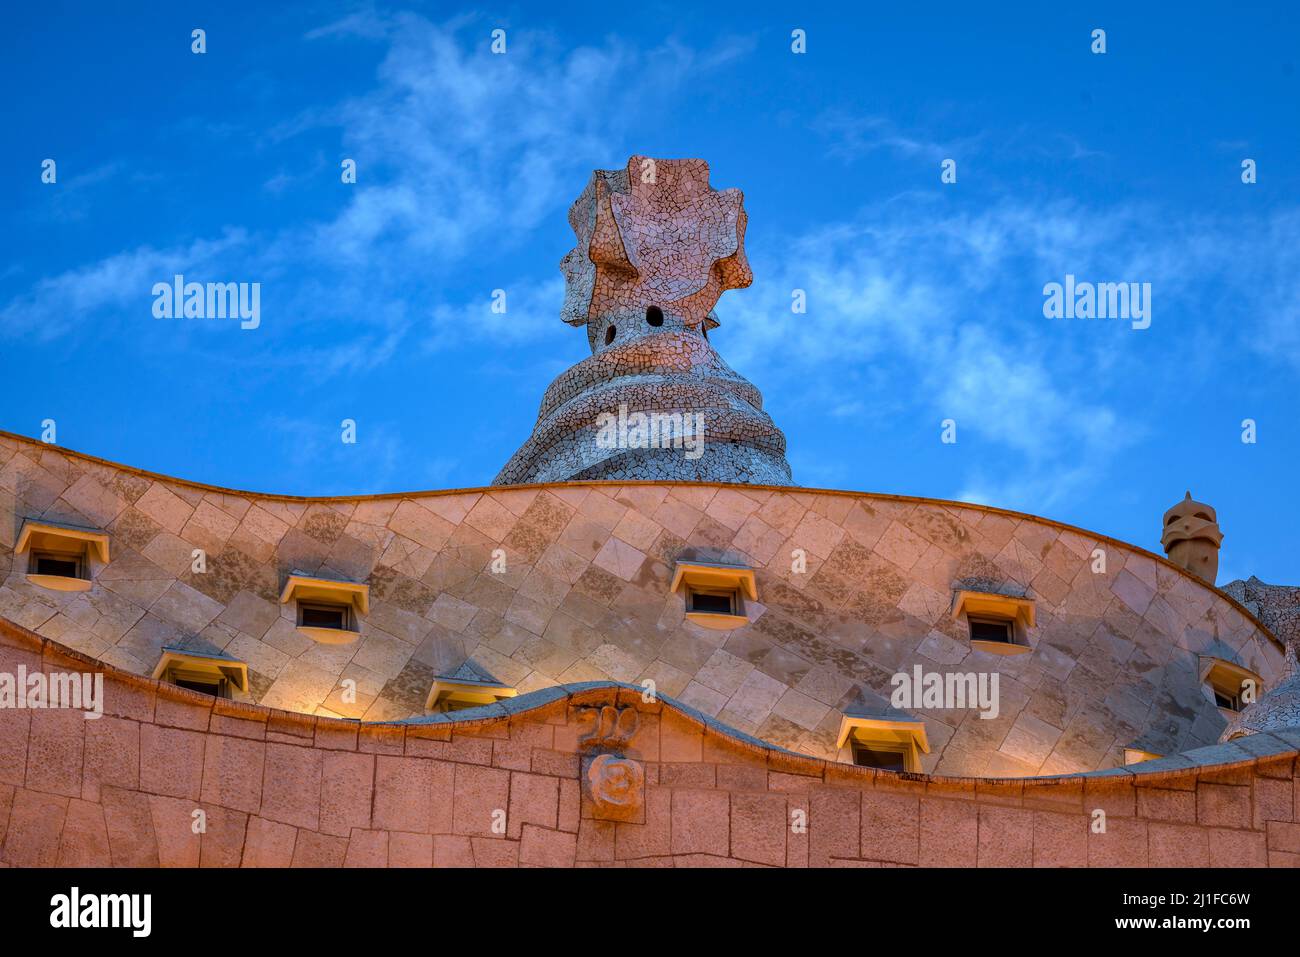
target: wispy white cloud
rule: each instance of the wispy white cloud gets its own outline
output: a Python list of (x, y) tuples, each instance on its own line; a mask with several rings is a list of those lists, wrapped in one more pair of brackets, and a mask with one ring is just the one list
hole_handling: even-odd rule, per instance
[[(487, 340), (499, 345), (512, 345), (556, 338), (558, 323), (549, 321), (558, 316), (563, 300), (564, 282), (558, 272), (554, 277), (536, 282), (525, 281), (498, 288), (505, 297), (501, 301), (490, 295), (498, 290), (484, 290), (481, 299), (457, 304), (440, 302), (430, 309), (428, 331), (421, 337), (424, 351), (433, 351), (472, 339)], [(503, 301), (505, 311), (493, 310), (494, 302)]]
[[(294, 455), (285, 458), (282, 471), (273, 477), (277, 483), (272, 490), (289, 494), (300, 493), (309, 487), (310, 477), (304, 474), (302, 463), (311, 463), (313, 470), (348, 475), (363, 470), (372, 489), (390, 488), (400, 477), (409, 481), (424, 453), (416, 447), (419, 437), (410, 443), (390, 425), (369, 419), (363, 415), (354, 418), (353, 442), (344, 442), (343, 418), (336, 422), (327, 421), (320, 416), (310, 417), (280, 414), (264, 417), (260, 427), (278, 437), (278, 443), (294, 448)], [(446, 474), (454, 465), (454, 460), (440, 459), (435, 470)]]
[(358, 160), (359, 181), (374, 184), (359, 191), (341, 218), (323, 226), (318, 238), (323, 248), (356, 248), (390, 236), (408, 251), (456, 256), (481, 241), (498, 247), (516, 244), (542, 220), (563, 209), (592, 167), (592, 157), (612, 157), (631, 124), (668, 110), (680, 88), (745, 53), (751, 44), (741, 37), (698, 51), (671, 39), (653, 50), (637, 50), (614, 38), (599, 47), (568, 48), (545, 33), (511, 30), (507, 55), (492, 54), (485, 34), (474, 41), (449, 29), (405, 13), (386, 21), (367, 18), (357, 29), (370, 37), (381, 30), (389, 46), (374, 89), (343, 104), (337, 111), (347, 153)]
[[(955, 418), (960, 442), (973, 439), (1003, 449), (1016, 468), (952, 477), (964, 498), (1049, 509), (1105, 474), (1109, 462), (1156, 426), (1133, 401), (1135, 382), (1164, 391), (1210, 376), (1224, 349), (1300, 351), (1300, 279), (1300, 214), (1275, 212), (1252, 224), (1206, 219), (1175, 221), (1158, 208), (1103, 209), (1059, 200), (1002, 200), (974, 212), (956, 212), (921, 195), (908, 195), (881, 204), (851, 221), (824, 226), (775, 248), (751, 229), (750, 257), (757, 280), (749, 290), (730, 293), (720, 303), (719, 347), (735, 367), (769, 392), (806, 388), (809, 382), (853, 383), (864, 369), (886, 370), (867, 393), (804, 392), (833, 418), (865, 413), (876, 396), (938, 437), (940, 419)], [(1156, 329), (1141, 333), (1125, 323), (1054, 323), (1042, 317), (1042, 286), (1071, 272), (1084, 280), (1152, 282)], [(1152, 362), (1144, 347), (1155, 342), (1178, 345), (1188, 353), (1176, 363)], [(807, 314), (793, 314), (790, 301), (795, 288), (807, 293)]]
[[(267, 135), (276, 143), (337, 130), (341, 154), (358, 162), (358, 183), (344, 186), (314, 143), (302, 170), (279, 168), (266, 187), (286, 194), (328, 182), (335, 212), (270, 234), (217, 226), (190, 243), (163, 248), (147, 243), (41, 280), (0, 306), (0, 335), (53, 339), (110, 325), (149, 322), (150, 287), (178, 272), (204, 280), (264, 282), (263, 329), (241, 341), (240, 366), (267, 374), (302, 366), (322, 377), (375, 369), (410, 349), (437, 351), (476, 340), (518, 346), (558, 333), (559, 271), (538, 275), (512, 267), (509, 253), (532, 241), (540, 225), (558, 220), (592, 169), (630, 152), (624, 140), (676, 106), (711, 73), (754, 51), (754, 37), (734, 37), (700, 50), (671, 39), (648, 51), (613, 40), (574, 49), (548, 34), (511, 29), (507, 56), (490, 54), (481, 20), (444, 23), (371, 9), (308, 33), (307, 43), (369, 42), (383, 45), (373, 86), (344, 101), (290, 116)], [(1176, 364), (1179, 377), (1206, 374), (1223, 348), (1244, 346), (1266, 362), (1300, 362), (1300, 213), (1285, 210), (1232, 220), (1172, 215), (1156, 207), (1107, 208), (1022, 193), (973, 208), (918, 192), (882, 198), (864, 213), (787, 239), (752, 221), (747, 239), (757, 284), (723, 297), (718, 345), (727, 359), (768, 393), (799, 389), (843, 424), (880, 414), (915, 416), (937, 435), (940, 418), (957, 418), (960, 432), (1015, 454), (1017, 471), (952, 476), (964, 496), (1043, 510), (1102, 474), (1118, 451), (1143, 435), (1143, 415), (1116, 408), (1112, 387), (1142, 375), (1150, 387), (1174, 387), (1173, 372), (1143, 366), (1136, 333), (1114, 326), (1053, 326), (1041, 317), (1041, 285), (1070, 273), (1095, 279), (1153, 282), (1156, 335), (1174, 323), (1197, 343)], [(833, 153), (848, 161), (878, 151), (924, 161), (993, 148), (978, 136), (943, 140), (880, 116), (827, 113), (815, 121)], [(842, 468), (802, 460), (793, 440), (791, 454), (800, 481), (833, 483)], [(503, 272), (485, 281), (481, 297), (465, 297), (463, 276), (486, 264)], [(1096, 152), (1061, 136), (1043, 147), (1079, 159)], [(510, 302), (505, 315), (490, 310), (492, 287), (505, 288)], [(790, 312), (791, 289), (808, 291), (808, 314)], [(529, 374), (563, 361), (539, 350)], [(303, 338), (301, 332), (328, 323), (328, 336)], [(499, 379), (522, 374), (518, 367), (497, 369)]]
[[(538, 307), (555, 314), (559, 272), (541, 279), (508, 271), (491, 282), (513, 296), (509, 317), (480, 316), (477, 303), (444, 300), (440, 287), (470, 264), (497, 259), (504, 250), (523, 245), (537, 225), (560, 217), (591, 169), (627, 152), (620, 143), (632, 124), (669, 109), (681, 88), (753, 49), (752, 37), (732, 38), (700, 50), (670, 39), (653, 50), (634, 49), (613, 38), (598, 46), (570, 48), (545, 33), (511, 30), (508, 56), (493, 56), (477, 22), (438, 24), (412, 14), (379, 14), (372, 10), (356, 13), (310, 33), (304, 42), (371, 41), (385, 44), (374, 86), (333, 107), (315, 108), (278, 125), (271, 136), (281, 141), (329, 127), (338, 129), (344, 155), (358, 162), (357, 184), (282, 168), (264, 186), (276, 193), (325, 182), (349, 194), (340, 211), (327, 218), (263, 234), (231, 226), (183, 246), (160, 249), (148, 243), (42, 280), (0, 306), (0, 335), (36, 334), (45, 339), (150, 321), (150, 287), (178, 272), (202, 281), (262, 281), (263, 327), (241, 347), (241, 363), (269, 367), (307, 363), (322, 374), (375, 367), (413, 337), (422, 349), (451, 344), (449, 332), (519, 342), (548, 325), (523, 310)], [(313, 348), (301, 334), (320, 322), (342, 331)], [(280, 347), (292, 338), (292, 354)], [(320, 166), (315, 150), (307, 162)]]
[(158, 249), (145, 245), (39, 281), (27, 292), (0, 306), (0, 334), (46, 341), (57, 338), (75, 329), (79, 324), (95, 321), (105, 309), (145, 317), (151, 316), (153, 283), (170, 280), (175, 273), (210, 267), (232, 256), (240, 256), (249, 244), (249, 236), (242, 230), (230, 229), (215, 239), (200, 239), (182, 247)]
[(873, 114), (857, 114), (838, 109), (824, 112), (811, 123), (812, 129), (828, 141), (827, 153), (848, 163), (876, 151), (885, 150), (907, 157), (915, 157), (936, 162), (957, 155), (968, 155), (978, 138), (962, 138), (941, 142), (915, 132), (904, 132), (890, 117)]

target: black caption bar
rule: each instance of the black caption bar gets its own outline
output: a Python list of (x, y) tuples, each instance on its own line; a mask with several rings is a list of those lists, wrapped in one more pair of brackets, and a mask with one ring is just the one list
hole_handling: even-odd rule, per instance
[(562, 933), (565, 919), (654, 938), (687, 924), (705, 923), (733, 944), (736, 934), (766, 936), (784, 924), (855, 940), (869, 926), (873, 942), (894, 934), (913, 943), (957, 945), (996, 925), (999, 935), (1053, 934), (1064, 940), (1123, 937), (1152, 940), (1196, 934), (1230, 943), (1241, 933), (1288, 929), (1294, 877), (1283, 870), (923, 870), (917, 869), (795, 870), (581, 870), (544, 874), (519, 871), (397, 870), (9, 870), (0, 870), (0, 920), (7, 941), (77, 936), (80, 945), (102, 942), (126, 947), (158, 941), (169, 945), (219, 937), (291, 944), (402, 941), (416, 931), (478, 938), (489, 928), (494, 949), (532, 945), (536, 934)]

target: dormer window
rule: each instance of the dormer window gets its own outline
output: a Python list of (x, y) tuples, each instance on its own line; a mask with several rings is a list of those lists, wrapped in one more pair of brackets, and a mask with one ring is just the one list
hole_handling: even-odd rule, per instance
[(749, 623), (744, 600), (757, 600), (756, 584), (753, 570), (747, 567), (700, 562), (679, 562), (676, 567), (671, 591), (683, 593), (687, 619), (705, 627), (721, 630), (730, 630)]
[(472, 659), (468, 659), (455, 671), (438, 675), (432, 685), (426, 699), (426, 711), (441, 713), (464, 710), (489, 705), (515, 697), (518, 691), (498, 680), (479, 666)]
[(1225, 717), (1231, 717), (1258, 699), (1262, 691), (1262, 680), (1258, 674), (1229, 660), (1211, 656), (1200, 656), (1200, 673), (1203, 684), (1208, 694)]
[(499, 682), (493, 683), (449, 680), (440, 676), (432, 685), (426, 700), (426, 711), (442, 713), (464, 710), (490, 705), (516, 696), (517, 691)]
[(92, 559), (105, 564), (109, 561), (108, 535), (95, 530), (36, 521), (26, 521), (15, 546), (15, 554), (28, 553), (27, 578), (30, 583), (49, 589), (64, 591), (86, 591), (92, 587), (91, 574)]
[(360, 636), (359, 616), (368, 613), (368, 585), (361, 583), (319, 578), (296, 572), (289, 577), (281, 596), (282, 603), (294, 602), (296, 625), (300, 632), (323, 644), (349, 644)]
[(184, 688), (216, 697), (230, 699), (235, 689), (246, 693), (248, 687), (247, 666), (245, 662), (223, 654), (206, 654), (165, 646), (160, 660), (153, 673), (154, 679), (166, 681)]
[(965, 620), (968, 626), (971, 647), (976, 650), (1006, 655), (1027, 653), (1032, 650), (1028, 640), (1028, 631), (1035, 626), (1034, 602), (1030, 598), (958, 589), (954, 596), (952, 615), (955, 621)]
[(930, 751), (924, 722), (901, 713), (888, 716), (842, 715), (837, 745), (842, 761), (851, 760), (854, 765), (890, 771), (920, 772), (922, 768), (920, 755)]

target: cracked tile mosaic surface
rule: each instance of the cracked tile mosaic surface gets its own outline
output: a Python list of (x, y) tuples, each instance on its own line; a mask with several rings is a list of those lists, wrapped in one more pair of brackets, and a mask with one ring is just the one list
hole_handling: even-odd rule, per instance
[(1300, 727), (1300, 587), (1267, 584), (1252, 576), (1249, 580), (1232, 582), (1223, 589), (1252, 611), (1285, 645), (1285, 660), (1278, 680), (1270, 686), (1266, 686), (1260, 698), (1231, 719), (1219, 740), (1227, 741), (1247, 735), (1289, 728)]
[[(648, 480), (672, 479), (784, 485), (792, 482), (784, 436), (763, 409), (761, 393), (726, 364), (709, 343), (706, 333), (720, 322), (713, 310), (722, 291), (748, 286), (753, 278), (743, 248), (746, 220), (739, 189), (712, 190), (707, 163), (701, 160), (666, 160), (632, 156), (624, 170), (597, 170), (568, 214), (578, 242), (560, 264), (567, 283), (561, 317), (572, 326), (585, 327), (593, 354), (557, 378), (547, 389), (531, 436), (496, 476), (493, 485), (589, 479)], [(680, 448), (602, 448), (596, 439), (599, 415), (625, 413), (702, 414), (705, 448), (700, 458), (688, 458)]]

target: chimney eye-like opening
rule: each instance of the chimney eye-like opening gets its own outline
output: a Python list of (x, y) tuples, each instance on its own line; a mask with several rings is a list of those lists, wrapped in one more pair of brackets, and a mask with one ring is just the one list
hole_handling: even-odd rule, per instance
[(646, 320), (649, 325), (653, 327), (659, 327), (663, 325), (664, 319), (663, 311), (659, 307), (651, 305), (646, 309)]
[(613, 343), (617, 334), (615, 325), (611, 324), (606, 331), (604, 340), (606, 345), (609, 345)]

